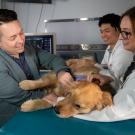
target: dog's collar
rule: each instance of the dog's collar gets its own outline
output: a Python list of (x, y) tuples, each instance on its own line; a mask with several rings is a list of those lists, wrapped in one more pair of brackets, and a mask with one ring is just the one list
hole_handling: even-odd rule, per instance
[(87, 76), (83, 75), (75, 75), (75, 80), (77, 81), (82, 80), (86, 80)]

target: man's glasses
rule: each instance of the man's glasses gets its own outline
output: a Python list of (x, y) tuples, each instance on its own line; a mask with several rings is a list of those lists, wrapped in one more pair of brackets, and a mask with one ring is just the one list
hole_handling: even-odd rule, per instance
[(123, 39), (127, 39), (128, 40), (132, 34), (131, 32), (123, 31), (120, 32)]

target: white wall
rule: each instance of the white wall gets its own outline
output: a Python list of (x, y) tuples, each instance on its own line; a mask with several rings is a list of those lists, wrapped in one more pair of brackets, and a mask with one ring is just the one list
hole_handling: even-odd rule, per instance
[[(44, 32), (45, 30), (45, 26), (44, 19), (61, 19), (87, 17), (91, 18), (95, 17), (99, 17), (107, 13), (109, 13), (113, 12), (119, 14), (121, 14), (126, 10), (134, 5), (135, 5), (135, 1), (133, 0), (51, 0), (54, 2), (51, 4), (43, 4), (13, 3), (9, 3), (3, 4), (5, 9), (6, 8), (13, 9), (18, 13), (19, 18), (21, 21), (24, 28), (25, 32)], [(75, 43), (73, 44), (80, 43), (102, 43), (102, 41), (100, 37), (99, 30), (97, 25), (97, 21), (93, 22), (79, 22), (58, 23), (50, 23), (46, 25), (48, 32), (56, 32), (57, 38), (57, 42), (58, 44), (67, 43)]]
[(0, 9), (1, 7), (1, 0), (0, 1)]

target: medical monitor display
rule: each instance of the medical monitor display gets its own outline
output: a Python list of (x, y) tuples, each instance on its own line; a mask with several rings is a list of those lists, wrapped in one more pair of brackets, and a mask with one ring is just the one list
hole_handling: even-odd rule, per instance
[(55, 43), (56, 39), (55, 33), (35, 33), (37, 34), (31, 33), (25, 33), (26, 37), (26, 45), (32, 45), (36, 48), (40, 48), (44, 50), (46, 50), (51, 53), (54, 54), (56, 53), (56, 41)]

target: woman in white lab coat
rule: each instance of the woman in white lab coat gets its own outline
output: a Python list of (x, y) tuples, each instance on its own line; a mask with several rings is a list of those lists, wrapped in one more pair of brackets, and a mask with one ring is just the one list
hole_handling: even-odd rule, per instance
[[(123, 75), (133, 59), (133, 53), (128, 51), (124, 49), (123, 45), (122, 40), (119, 40), (120, 29), (119, 24), (120, 26), (120, 16), (112, 13), (113, 14), (107, 14), (100, 18), (99, 23), (99, 25), (101, 36), (106, 45), (108, 46), (106, 50), (102, 61), (101, 64), (104, 68), (103, 67), (100, 73), (104, 75), (106, 75), (110, 77), (110, 79), (116, 80), (116, 79), (118, 80), (112, 83), (111, 83), (115, 89), (118, 89), (120, 82), (119, 80), (122, 79)], [(119, 81), (118, 83), (116, 82)]]
[[(77, 116), (77, 117), (89, 120), (98, 121), (114, 121), (128, 119), (135, 118), (135, 70), (132, 70), (132, 71), (127, 77), (123, 84), (123, 86), (119, 89), (117, 93), (114, 97), (113, 99), (114, 103), (115, 104), (110, 107), (107, 107), (100, 111), (94, 111), (88, 114), (80, 116)], [(134, 53), (135, 55), (135, 7), (133, 7), (125, 12), (122, 16), (121, 23), (120, 22), (121, 31), (120, 38), (122, 39), (123, 43), (125, 49), (130, 51)], [(98, 78), (100, 81), (105, 83), (106, 80), (99, 78)]]

